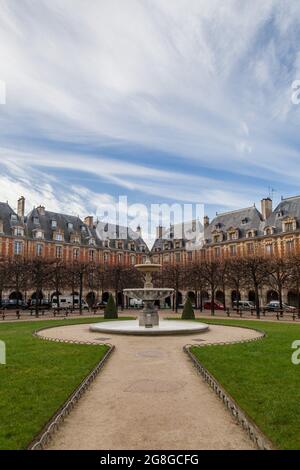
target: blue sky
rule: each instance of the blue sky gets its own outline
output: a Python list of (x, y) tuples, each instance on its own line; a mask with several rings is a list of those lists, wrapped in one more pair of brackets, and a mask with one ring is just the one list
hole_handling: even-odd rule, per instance
[(300, 79), (300, 3), (296, 0), (242, 0), (175, 0), (101, 0), (87, 4), (85, 0), (1, 0), (0, 5), (0, 79), (6, 83), (6, 105), (0, 105), (0, 200), (8, 200), (14, 208), (18, 195), (26, 196), (28, 210), (43, 202), (46, 207), (84, 216), (90, 213), (97, 215), (99, 208), (113, 202), (120, 195), (127, 195), (130, 203), (197, 202), (205, 204), (205, 211), (212, 217), (216, 212), (246, 207), (269, 195), (270, 188), (275, 188), (274, 199), (300, 193), (299, 125), (300, 107), (291, 102), (293, 80)]

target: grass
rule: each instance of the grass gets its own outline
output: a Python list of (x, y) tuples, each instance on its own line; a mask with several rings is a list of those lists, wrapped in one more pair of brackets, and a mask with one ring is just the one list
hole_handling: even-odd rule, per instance
[(24, 449), (37, 434), (51, 417), (80, 383), (96, 365), (107, 351), (107, 346), (80, 345), (59, 343), (42, 340), (31, 335), (35, 329), (81, 323), (89, 323), (104, 320), (95, 317), (71, 320), (56, 320), (33, 322), (7, 323), (0, 325), (0, 339), (6, 342), (6, 365), (0, 365), (0, 449)]
[[(259, 321), (227, 320), (222, 324), (236, 326), (245, 326), (259, 329), (267, 332), (267, 337), (255, 342), (222, 346), (192, 347), (192, 351), (198, 359), (215, 377), (248, 415), (270, 439), (278, 449), (300, 449), (300, 401), (299, 397), (300, 383), (300, 367), (291, 363), (291, 345), (294, 340), (300, 339), (300, 324), (282, 324)], [(205, 323), (219, 324), (223, 321), (204, 318)]]

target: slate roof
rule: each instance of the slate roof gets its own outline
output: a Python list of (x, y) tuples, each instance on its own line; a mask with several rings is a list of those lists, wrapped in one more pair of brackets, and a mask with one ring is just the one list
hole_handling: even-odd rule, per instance
[[(24, 225), (23, 221), (19, 218), (14, 210), (10, 207), (8, 203), (0, 202), (0, 219), (3, 223), (3, 230), (4, 234), (9, 236), (13, 235), (13, 233), (12, 228), (17, 225), (19, 225), (24, 226)], [(10, 217), (13, 215), (15, 220), (14, 220)]]
[(266, 220), (265, 225), (266, 226), (274, 227), (274, 233), (282, 233), (282, 221), (288, 216), (293, 217), (291, 218), (296, 218), (297, 222), (297, 229), (300, 225), (300, 196), (296, 196), (294, 197), (286, 198), (281, 200), (281, 201), (274, 210), (269, 218)]
[(246, 238), (246, 233), (250, 230), (256, 230), (257, 234), (258, 235), (262, 234), (262, 222), (263, 224), (262, 216), (255, 206), (250, 207), (238, 210), (217, 214), (205, 230), (204, 237), (207, 243), (211, 243), (213, 239), (213, 232), (218, 229), (225, 234), (224, 241), (226, 241), (226, 235), (228, 230), (232, 228), (239, 230), (239, 238)]

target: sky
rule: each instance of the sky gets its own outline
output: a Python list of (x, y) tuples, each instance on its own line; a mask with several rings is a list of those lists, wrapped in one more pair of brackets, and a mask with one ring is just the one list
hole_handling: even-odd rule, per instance
[(42, 203), (48, 209), (81, 216), (92, 214), (100, 217), (103, 209), (118, 200), (119, 196), (128, 196), (128, 204), (201, 203), (211, 218), (216, 213), (260, 204), (260, 198), (272, 195), (275, 202), (284, 197), (300, 194), (300, 172), (299, 143), (300, 105), (292, 102), (292, 83), (300, 77), (300, 2), (296, 0), (178, 0), (101, 0), (95, 2), (83, 0), (0, 0), (0, 84), (5, 84), (5, 104), (0, 104), (0, 201), (9, 201), (14, 209), (18, 196), (25, 196), (27, 210)]

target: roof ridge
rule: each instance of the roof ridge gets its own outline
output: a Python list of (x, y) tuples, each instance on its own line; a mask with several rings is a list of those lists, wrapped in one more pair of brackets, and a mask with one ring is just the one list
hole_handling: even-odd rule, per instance
[(255, 209), (257, 210), (256, 206), (254, 204), (253, 206), (245, 207), (247, 208), (236, 209), (231, 211), (221, 212), (219, 213), (217, 212), (215, 217), (214, 218), (222, 215), (226, 215), (229, 214), (243, 211), (251, 209)]

